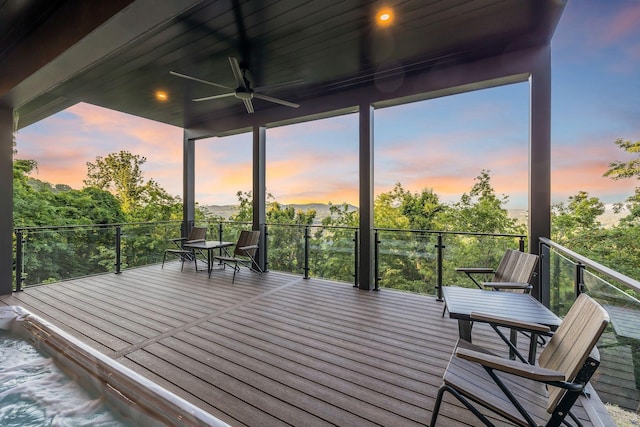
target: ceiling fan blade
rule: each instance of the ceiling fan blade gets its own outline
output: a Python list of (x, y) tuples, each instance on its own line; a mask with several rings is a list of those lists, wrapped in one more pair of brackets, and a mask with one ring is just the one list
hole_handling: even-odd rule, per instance
[(248, 113), (254, 113), (254, 110), (252, 102), (250, 99), (243, 99), (246, 109)]
[(287, 101), (269, 96), (257, 93), (254, 93), (253, 95), (255, 99), (256, 98), (271, 102), (290, 107), (295, 108), (297, 108), (301, 105)]
[(231, 92), (229, 93), (228, 93), (199, 98), (193, 99), (194, 102), (206, 101), (216, 99), (224, 98), (228, 97), (235, 96), (235, 92)]
[(190, 76), (172, 71), (169, 71), (171, 75), (186, 79), (187, 79), (205, 84), (229, 90), (233, 90), (233, 88), (220, 84), (204, 80)]
[(269, 85), (252, 88), (253, 92), (264, 92), (278, 89), (287, 87), (299, 85), (304, 83), (304, 80), (300, 79), (296, 80), (280, 83)]
[(228, 57), (230, 64), (237, 86), (241, 88), (246, 88), (246, 84), (245, 81), (244, 76), (237, 60), (235, 57)]

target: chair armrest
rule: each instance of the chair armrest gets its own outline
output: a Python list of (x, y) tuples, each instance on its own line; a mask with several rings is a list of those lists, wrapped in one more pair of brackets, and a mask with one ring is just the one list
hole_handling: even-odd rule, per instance
[(533, 286), (527, 283), (519, 282), (481, 282), (482, 286), (488, 288), (492, 288), (496, 290), (507, 289), (521, 289), (525, 290), (534, 288)]
[(469, 314), (471, 320), (503, 326), (515, 329), (542, 334), (551, 334), (551, 330), (548, 326), (540, 324), (528, 322), (523, 322), (516, 319), (500, 317), (485, 313), (473, 312)]
[(565, 376), (563, 372), (548, 369), (514, 360), (507, 359), (493, 355), (466, 348), (462, 348), (458, 347), (455, 353), (456, 357), (480, 364), (485, 367), (526, 378), (536, 381), (557, 383), (565, 380)]
[(463, 272), (469, 274), (490, 274), (495, 273), (495, 270), (491, 268), (481, 267), (459, 267), (455, 269), (458, 272)]
[(186, 241), (187, 239), (183, 237), (179, 238), (173, 238), (169, 239), (169, 241), (176, 242)]
[(192, 243), (205, 242), (205, 239), (195, 239), (193, 240), (189, 240), (184, 243)]
[(239, 247), (236, 249), (242, 250), (257, 249), (258, 247), (258, 245), (250, 245), (248, 246)]

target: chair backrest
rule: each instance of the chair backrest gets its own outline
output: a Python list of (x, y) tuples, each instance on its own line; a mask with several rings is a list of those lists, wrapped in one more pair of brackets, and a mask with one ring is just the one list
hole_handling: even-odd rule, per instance
[[(549, 342), (539, 356), (538, 363), (540, 367), (551, 369), (565, 373), (566, 381), (573, 381), (594, 348), (599, 338), (609, 322), (609, 315), (601, 305), (585, 294), (581, 294), (576, 300)], [(549, 386), (549, 399), (547, 410), (551, 414), (566, 390)]]
[[(257, 250), (257, 246), (259, 241), (260, 231), (251, 231), (243, 230), (241, 232), (234, 251), (234, 256), (247, 256), (254, 257)], [(240, 249), (248, 246), (254, 246), (253, 248), (247, 249)]]
[(187, 238), (188, 241), (199, 240), (205, 240), (206, 236), (207, 228), (205, 227), (193, 227), (190, 232)]
[(538, 255), (528, 253), (516, 250), (507, 250), (500, 263), (496, 271), (493, 281), (498, 282), (508, 282), (529, 283), (533, 275), (539, 258)]

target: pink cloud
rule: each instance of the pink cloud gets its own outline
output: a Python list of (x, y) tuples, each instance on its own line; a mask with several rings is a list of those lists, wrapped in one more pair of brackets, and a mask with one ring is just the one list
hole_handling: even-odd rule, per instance
[(617, 43), (627, 38), (633, 37), (637, 38), (640, 33), (639, 25), (640, 21), (640, 3), (636, 2), (632, 4), (624, 5), (605, 21), (603, 26), (604, 32), (598, 35), (600, 39), (603, 43), (610, 44)]

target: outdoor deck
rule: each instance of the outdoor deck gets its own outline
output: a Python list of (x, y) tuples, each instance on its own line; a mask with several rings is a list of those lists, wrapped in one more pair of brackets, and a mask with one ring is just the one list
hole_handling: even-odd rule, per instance
[[(179, 263), (170, 263), (163, 269), (158, 265), (124, 271), (121, 275), (108, 274), (29, 288), (22, 292), (0, 298), (0, 304), (19, 305), (41, 316), (109, 356), (232, 425), (267, 426), (288, 425), (401, 426), (424, 425), (428, 423), (441, 378), (457, 337), (456, 321), (441, 316), (443, 305), (431, 297), (393, 291), (368, 292), (355, 289), (351, 285), (275, 272), (258, 275), (244, 269), (237, 275), (235, 284), (231, 283), (231, 270), (214, 272), (211, 278), (187, 264), (181, 273)], [(468, 411), (459, 405), (445, 404), (438, 426), (478, 425)], [(474, 328), (474, 341), (486, 344), (495, 338), (492, 331)], [(599, 425), (588, 420), (589, 408), (574, 411), (588, 425)]]

